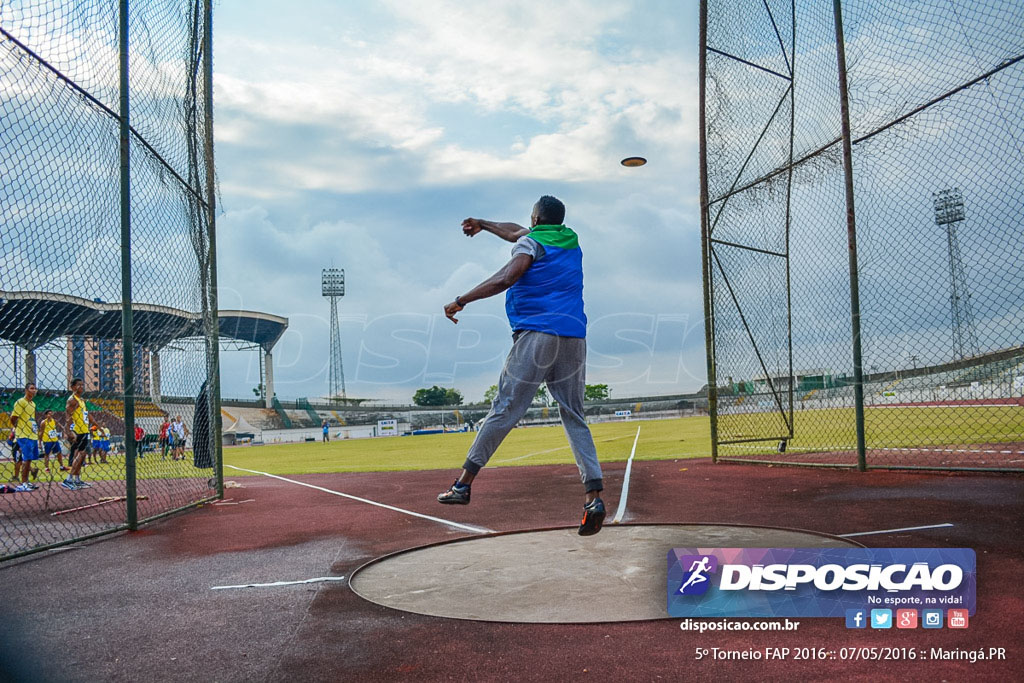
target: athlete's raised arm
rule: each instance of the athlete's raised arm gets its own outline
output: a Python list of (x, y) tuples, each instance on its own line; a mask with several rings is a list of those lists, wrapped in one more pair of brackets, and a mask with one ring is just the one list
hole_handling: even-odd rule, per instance
[(509, 222), (497, 222), (474, 218), (466, 218), (462, 223), (462, 228), (463, 232), (466, 236), (471, 237), (482, 231), (487, 231), (509, 242), (515, 242), (524, 235), (529, 234), (530, 230), (518, 224)]

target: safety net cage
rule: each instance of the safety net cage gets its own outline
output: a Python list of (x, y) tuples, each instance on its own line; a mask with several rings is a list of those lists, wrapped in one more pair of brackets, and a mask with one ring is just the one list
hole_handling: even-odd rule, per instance
[(1013, 0), (961, 3), (938, 0), (873, 1), (705, 0), (701, 4), (701, 194), (709, 395), (715, 458), (797, 464), (897, 468), (1024, 470), (1024, 147), (1024, 4)]
[(5, 559), (136, 524), (214, 497), (221, 492), (215, 264), (210, 42), (211, 8), (204, 0), (74, 1), (0, 0), (0, 212), (0, 427), (5, 435), (0, 450), (4, 495), (0, 495), (0, 557)]

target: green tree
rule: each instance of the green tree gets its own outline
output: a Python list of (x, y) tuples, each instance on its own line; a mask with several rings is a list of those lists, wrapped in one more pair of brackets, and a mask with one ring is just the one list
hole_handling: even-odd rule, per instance
[(601, 400), (608, 399), (610, 394), (610, 390), (607, 384), (585, 384), (585, 400)]
[[(545, 384), (541, 384), (538, 388), (537, 392), (533, 400), (533, 404), (539, 404), (547, 406), (551, 405), (550, 397)], [(485, 403), (491, 403), (497, 395), (498, 391), (498, 386), (495, 384), (489, 387), (485, 392), (483, 398)]]
[(463, 401), (463, 395), (457, 389), (447, 389), (435, 385), (430, 388), (421, 388), (416, 391), (413, 397), (413, 401), (416, 405), (423, 406), (438, 406), (461, 405)]

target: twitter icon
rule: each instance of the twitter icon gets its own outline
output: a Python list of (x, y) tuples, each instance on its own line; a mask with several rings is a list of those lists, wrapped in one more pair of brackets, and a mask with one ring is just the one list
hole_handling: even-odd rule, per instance
[(888, 629), (892, 628), (892, 611), (889, 609), (871, 609), (871, 627), (877, 629)]

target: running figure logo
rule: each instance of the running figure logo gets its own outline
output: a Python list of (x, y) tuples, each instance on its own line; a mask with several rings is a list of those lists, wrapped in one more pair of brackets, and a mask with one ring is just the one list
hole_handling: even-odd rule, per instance
[(683, 567), (688, 567), (688, 572), (677, 593), (683, 595), (700, 595), (705, 593), (710, 585), (708, 574), (716, 572), (718, 564), (717, 556), (711, 555), (692, 555), (679, 558), (679, 564)]

